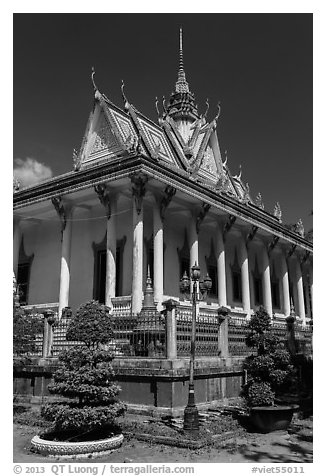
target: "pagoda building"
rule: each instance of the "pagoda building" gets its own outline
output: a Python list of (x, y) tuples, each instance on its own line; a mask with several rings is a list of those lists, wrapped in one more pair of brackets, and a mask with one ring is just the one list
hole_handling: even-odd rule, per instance
[(141, 311), (147, 266), (151, 269), (155, 301), (159, 308), (167, 297), (179, 298), (179, 279), (197, 262), (204, 274), (208, 273), (213, 281), (210, 301), (240, 311), (247, 316), (259, 305), (264, 305), (270, 315), (289, 316), (291, 299), (297, 316), (304, 322), (311, 317), (312, 259), (312, 244), (305, 239), (302, 222), (292, 231), (283, 226), (281, 210), (277, 203), (272, 213), (266, 211), (260, 195), (253, 201), (248, 184), (243, 183), (241, 173), (231, 176), (226, 157), (222, 159), (217, 132), (220, 108), (212, 119), (208, 119), (208, 106), (204, 114), (199, 114), (194, 96), (186, 79), (183, 62), (182, 36), (180, 31), (179, 71), (175, 87), (156, 124), (143, 115), (127, 99), (122, 85), (124, 108), (117, 107), (95, 86), (93, 70), (94, 103), (79, 152), (74, 151), (72, 171), (25, 189), (14, 188), (14, 270), (25, 304), (58, 303), (59, 311), (68, 306), (74, 309), (88, 299), (95, 298), (114, 308), (116, 302), (129, 301), (132, 313)]
[(312, 242), (307, 239), (301, 221), (291, 228), (282, 224), (282, 213), (278, 202), (272, 212), (265, 210), (261, 195), (253, 199), (248, 184), (243, 182), (241, 169), (237, 175), (232, 175), (226, 154), (223, 158), (219, 146), (218, 131), (220, 107), (210, 116), (208, 104), (204, 113), (200, 113), (186, 78), (183, 60), (182, 34), (180, 30), (179, 67), (175, 86), (170, 98), (159, 107), (157, 101), (158, 122), (152, 122), (129, 101), (122, 83), (123, 106), (119, 107), (96, 87), (94, 70), (92, 76), (94, 101), (79, 151), (73, 153), (72, 171), (27, 188), (14, 187), (14, 270), (22, 303), (30, 307), (54, 308), (61, 320), (63, 309), (71, 308), (73, 312), (84, 302), (94, 299), (106, 304), (114, 316), (138, 315), (142, 310), (148, 272), (152, 282), (154, 303), (158, 312), (165, 309), (164, 303), (170, 299), (182, 305), (184, 300), (180, 291), (180, 280), (197, 263), (200, 267), (202, 276), (210, 275), (212, 287), (207, 299), (200, 304), (200, 309), (212, 312), (222, 306), (228, 308), (231, 318), (246, 320), (262, 304), (272, 318), (281, 321), (290, 315), (291, 307), (298, 323), (305, 325), (312, 319)]

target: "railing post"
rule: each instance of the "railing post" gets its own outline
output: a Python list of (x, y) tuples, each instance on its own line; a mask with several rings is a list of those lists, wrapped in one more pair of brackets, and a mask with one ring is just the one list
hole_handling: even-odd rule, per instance
[(48, 347), (49, 341), (48, 343), (49, 335), (49, 327), (50, 327), (47, 321), (46, 313), (44, 313), (44, 320), (43, 335), (42, 354), (42, 358), (46, 358), (48, 355)]
[(163, 302), (162, 304), (165, 308), (164, 313), (166, 317), (166, 357), (169, 359), (173, 359), (177, 358), (177, 337), (176, 314), (176, 308), (178, 301), (171, 299)]
[(52, 326), (55, 320), (54, 311), (50, 310), (48, 310), (43, 312), (44, 318), (44, 327), (43, 342), (43, 346), (42, 357), (45, 358), (51, 356), (51, 350), (53, 338), (53, 330)]
[(228, 333), (228, 327), (229, 309), (223, 306), (218, 309), (219, 324), (219, 345), (220, 353), (221, 351), (220, 357), (224, 358), (228, 358), (229, 356)]

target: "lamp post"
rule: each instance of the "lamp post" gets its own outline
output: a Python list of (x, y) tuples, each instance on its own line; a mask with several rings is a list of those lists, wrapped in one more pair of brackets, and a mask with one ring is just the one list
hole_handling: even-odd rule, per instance
[(199, 431), (199, 425), (198, 410), (195, 403), (194, 384), (194, 372), (195, 352), (196, 330), (196, 320), (198, 313), (198, 304), (201, 299), (205, 299), (212, 286), (212, 281), (208, 274), (203, 281), (200, 281), (200, 269), (196, 262), (195, 264), (191, 269), (192, 293), (190, 290), (190, 281), (186, 272), (184, 274), (180, 282), (180, 290), (182, 294), (191, 296), (192, 302), (192, 317), (191, 340), (190, 360), (189, 385), (188, 402), (184, 412), (184, 423), (183, 428), (188, 431), (195, 432)]

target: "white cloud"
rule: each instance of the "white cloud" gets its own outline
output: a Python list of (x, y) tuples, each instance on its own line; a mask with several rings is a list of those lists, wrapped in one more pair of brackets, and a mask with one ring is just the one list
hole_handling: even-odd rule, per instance
[(20, 183), (20, 187), (27, 187), (41, 182), (52, 177), (53, 175), (51, 168), (39, 162), (35, 159), (27, 157), (25, 160), (18, 158), (14, 160), (15, 164), (14, 171), (14, 175)]

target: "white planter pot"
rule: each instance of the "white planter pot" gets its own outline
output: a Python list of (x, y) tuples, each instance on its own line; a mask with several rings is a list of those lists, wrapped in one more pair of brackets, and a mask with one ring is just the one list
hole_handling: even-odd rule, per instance
[(124, 436), (121, 434), (116, 436), (100, 440), (76, 442), (66, 442), (46, 440), (38, 436), (34, 436), (31, 441), (32, 448), (38, 453), (49, 456), (63, 456), (67, 457), (72, 456), (86, 456), (92, 454), (99, 454), (108, 452), (121, 446)]

